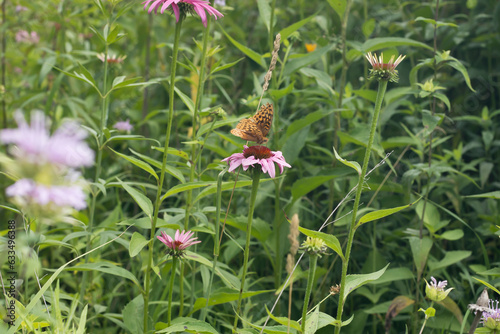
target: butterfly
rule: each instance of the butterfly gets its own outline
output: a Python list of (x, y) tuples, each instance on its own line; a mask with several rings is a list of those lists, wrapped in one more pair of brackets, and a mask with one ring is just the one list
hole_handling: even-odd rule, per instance
[(273, 116), (273, 104), (268, 103), (262, 106), (259, 111), (252, 117), (248, 119), (243, 119), (237, 124), (236, 128), (231, 130), (232, 134), (241, 138), (248, 141), (253, 141), (258, 144), (262, 144), (267, 142), (268, 140), (267, 136), (271, 127)]

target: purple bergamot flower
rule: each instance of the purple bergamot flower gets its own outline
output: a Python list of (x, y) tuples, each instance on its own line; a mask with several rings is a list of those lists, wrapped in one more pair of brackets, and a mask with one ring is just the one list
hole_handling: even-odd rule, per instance
[(76, 185), (70, 186), (46, 185), (36, 183), (34, 180), (28, 179), (20, 179), (6, 189), (6, 195), (14, 198), (15, 202), (26, 205), (36, 204), (42, 206), (47, 206), (54, 205), (57, 207), (70, 207), (79, 210), (86, 208), (85, 195), (82, 188)]
[(120, 131), (124, 131), (128, 132), (132, 130), (133, 128), (134, 127), (130, 124), (130, 120), (128, 119), (125, 121), (119, 121), (113, 125), (113, 129), (114, 128)]
[(93, 165), (94, 161), (94, 151), (90, 149), (84, 139), (87, 135), (86, 131), (79, 126), (76, 122), (66, 122), (50, 136), (46, 120), (44, 114), (40, 111), (36, 111), (32, 113), (31, 124), (28, 124), (21, 112), (15, 112), (15, 118), (19, 128), (15, 129), (7, 129), (0, 131), (0, 141), (6, 144), (14, 144), (16, 146), (12, 153), (17, 157), (21, 159), (26, 159), (33, 163), (38, 164), (51, 163), (74, 168)]

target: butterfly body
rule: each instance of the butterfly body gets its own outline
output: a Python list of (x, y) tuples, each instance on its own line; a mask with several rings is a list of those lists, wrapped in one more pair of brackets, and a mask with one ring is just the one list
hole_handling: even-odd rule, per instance
[(268, 140), (267, 136), (270, 130), (272, 122), (273, 116), (273, 105), (268, 103), (262, 106), (260, 110), (252, 117), (248, 119), (243, 119), (237, 124), (236, 128), (231, 130), (232, 134), (241, 138), (248, 141), (253, 141), (258, 144), (262, 144), (267, 142)]

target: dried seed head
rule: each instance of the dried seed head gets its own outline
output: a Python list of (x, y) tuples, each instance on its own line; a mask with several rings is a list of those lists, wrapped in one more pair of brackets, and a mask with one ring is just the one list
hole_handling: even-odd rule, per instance
[(277, 62), (278, 54), (280, 48), (281, 36), (279, 33), (276, 36), (274, 43), (274, 47), (272, 53), (271, 61), (269, 69), (264, 78), (265, 82), (263, 86), (263, 91), (265, 91), (268, 89), (270, 78), (271, 80), (273, 69), (274, 71)]
[(294, 214), (292, 217), (290, 227), (290, 232), (288, 236), (288, 238), (290, 242), (290, 253), (294, 256), (295, 256), (297, 252), (300, 245), (298, 238), (299, 236), (299, 221), (298, 214)]

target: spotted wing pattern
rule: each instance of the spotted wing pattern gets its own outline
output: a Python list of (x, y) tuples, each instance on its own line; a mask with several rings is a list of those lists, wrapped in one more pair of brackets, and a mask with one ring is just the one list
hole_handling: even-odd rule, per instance
[(273, 106), (268, 103), (262, 106), (260, 110), (251, 118), (242, 120), (237, 124), (236, 128), (231, 130), (232, 134), (241, 138), (248, 141), (254, 141), (260, 144), (266, 143), (268, 140), (266, 137), (271, 127), (273, 116)]

